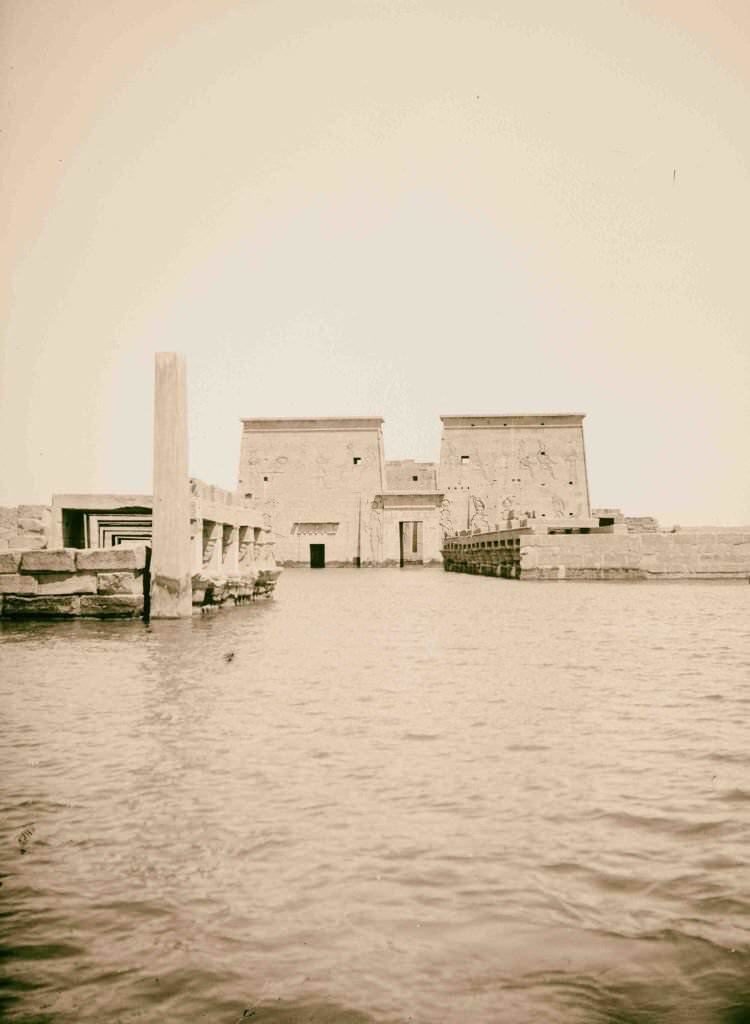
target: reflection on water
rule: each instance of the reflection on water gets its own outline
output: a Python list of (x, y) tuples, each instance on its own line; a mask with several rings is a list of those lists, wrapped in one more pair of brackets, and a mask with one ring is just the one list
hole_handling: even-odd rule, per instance
[(424, 570), (300, 571), (286, 573), (274, 600), (187, 622), (18, 624), (0, 626), (2, 745), (0, 749), (1, 1017), (15, 1022), (187, 1021), (340, 1024), (393, 1021), (432, 1023), (458, 1013), (471, 1022), (684, 1022), (738, 1024), (750, 1022), (750, 658), (747, 585), (525, 584)]

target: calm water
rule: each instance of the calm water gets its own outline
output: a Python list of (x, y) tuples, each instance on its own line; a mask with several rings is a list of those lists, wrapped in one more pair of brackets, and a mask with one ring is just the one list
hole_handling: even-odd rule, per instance
[(750, 1014), (750, 593), (748, 585), (526, 584), (425, 570), (295, 571), (285, 573), (275, 599), (189, 622), (32, 624), (0, 626), (0, 870), (1, 1018), (16, 1022), (347, 1022), (706, 1022), (747, 1024)]

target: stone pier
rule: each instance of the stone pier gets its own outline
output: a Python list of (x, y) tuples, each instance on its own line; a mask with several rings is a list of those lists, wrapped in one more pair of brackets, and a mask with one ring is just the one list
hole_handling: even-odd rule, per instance
[(188, 465), (188, 442), (186, 372), (184, 357), (176, 353), (156, 353), (155, 373), (152, 560), (151, 565), (151, 618), (188, 618), (192, 615), (191, 557), (191, 501)]

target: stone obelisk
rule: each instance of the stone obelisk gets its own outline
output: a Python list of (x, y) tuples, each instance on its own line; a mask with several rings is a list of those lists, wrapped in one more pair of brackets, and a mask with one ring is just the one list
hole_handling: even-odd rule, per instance
[(153, 529), (151, 570), (151, 618), (177, 618), (192, 616), (190, 513), (190, 489), (188, 469), (188, 443), (186, 369), (184, 357), (176, 353), (156, 353), (155, 372), (153, 494)]

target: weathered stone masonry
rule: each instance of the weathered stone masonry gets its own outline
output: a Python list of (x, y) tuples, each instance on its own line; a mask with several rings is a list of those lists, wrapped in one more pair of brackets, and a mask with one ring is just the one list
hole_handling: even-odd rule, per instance
[(616, 532), (613, 527), (584, 533), (542, 532), (532, 526), (510, 530), (451, 537), (445, 541), (444, 562), (445, 570), (526, 580), (566, 580), (747, 579), (750, 575), (750, 530), (697, 531), (648, 533)]
[(494, 416), (442, 416), (443, 432), (439, 465), (408, 460), (384, 461), (382, 418), (243, 419), (238, 489), (248, 498), (262, 503), (266, 524), (273, 532), (278, 562), (288, 565), (329, 565), (340, 566), (441, 564), (441, 539), (459, 529), (486, 529), (519, 516), (559, 519), (588, 517), (590, 511), (581, 414), (498, 415)]
[(25, 551), (0, 551), (0, 616), (11, 618), (36, 617), (59, 617), (133, 618), (143, 615), (143, 586), (146, 551), (144, 546), (86, 550), (66, 548)]

